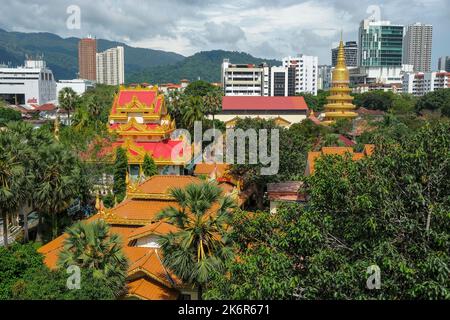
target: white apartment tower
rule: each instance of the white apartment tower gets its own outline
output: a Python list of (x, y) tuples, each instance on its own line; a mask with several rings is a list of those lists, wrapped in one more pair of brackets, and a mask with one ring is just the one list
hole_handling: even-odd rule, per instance
[(317, 96), (318, 86), (318, 57), (314, 56), (309, 56), (301, 54), (296, 57), (291, 57), (291, 56), (283, 58), (283, 67), (288, 68), (295, 68), (295, 94), (302, 93), (309, 93)]
[(403, 92), (411, 94), (417, 96), (422, 96), (428, 93), (441, 89), (450, 89), (450, 72), (445, 72), (440, 72), (416, 73), (408, 73), (404, 75), (403, 84)]
[(228, 59), (224, 59), (222, 66), (222, 83), (225, 96), (269, 96), (270, 92), (269, 83), (270, 73), (270, 68), (268, 65), (264, 64), (257, 66), (253, 64), (232, 64)]
[(406, 27), (404, 42), (404, 64), (414, 65), (414, 72), (431, 72), (432, 50), (433, 26), (428, 24), (416, 23), (417, 24), (410, 25)]
[(97, 59), (96, 69), (97, 77), (97, 83), (109, 85), (119, 85), (125, 82), (124, 50), (122, 46), (117, 46), (119, 47), (109, 49), (101, 53), (97, 53), (96, 57)]

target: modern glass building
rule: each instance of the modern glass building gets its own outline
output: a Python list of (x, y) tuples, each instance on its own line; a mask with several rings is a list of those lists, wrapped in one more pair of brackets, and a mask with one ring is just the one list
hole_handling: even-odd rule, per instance
[(387, 21), (382, 21), (362, 20), (359, 30), (359, 39), (358, 48), (359, 46), (358, 62), (359, 66), (368, 67), (389, 67), (402, 66), (403, 56), (403, 45), (404, 25), (394, 25)]

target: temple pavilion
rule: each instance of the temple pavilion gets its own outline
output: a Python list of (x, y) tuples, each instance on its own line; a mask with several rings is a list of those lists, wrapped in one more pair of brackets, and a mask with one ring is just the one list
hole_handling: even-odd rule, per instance
[(351, 90), (349, 87), (350, 80), (349, 71), (346, 65), (344, 45), (342, 39), (341, 39), (338, 52), (337, 63), (332, 73), (332, 86), (330, 90), (330, 95), (327, 99), (328, 103), (325, 107), (325, 117), (322, 124), (326, 125), (330, 125), (341, 119), (353, 119), (359, 115), (353, 111), (357, 108), (353, 103), (354, 98), (350, 96)]
[(157, 87), (127, 87), (121, 86), (119, 93), (115, 96), (109, 119), (109, 131), (117, 135), (117, 140), (112, 144), (113, 149), (121, 147), (126, 149), (130, 166), (130, 172), (132, 176), (137, 176), (146, 154), (152, 157), (156, 164), (161, 175), (178, 175), (183, 173), (183, 169), (189, 160), (190, 154), (190, 148), (184, 150), (181, 146), (183, 143), (182, 139), (170, 139), (172, 133), (176, 128), (175, 121), (170, 118), (165, 102), (164, 95), (159, 92)]
[[(170, 207), (179, 208), (178, 204), (169, 192), (173, 188), (184, 188), (191, 184), (202, 184), (205, 180), (192, 176), (156, 175), (143, 182), (134, 184), (128, 183), (126, 200), (110, 209), (106, 209), (97, 198), (97, 213), (85, 222), (90, 222), (100, 219), (104, 220), (110, 227), (110, 233), (119, 234), (122, 241), (123, 251), (129, 262), (127, 281), (128, 293), (122, 298), (129, 299), (154, 300), (197, 299), (197, 289), (184, 283), (162, 264), (163, 253), (158, 240), (161, 236), (169, 233), (178, 231), (177, 227), (166, 221), (159, 221), (156, 216), (165, 208)], [(59, 255), (68, 236), (66, 232), (54, 240), (39, 248), (39, 252), (44, 255), (44, 262), (49, 268), (56, 269)], [(230, 189), (228, 184), (218, 183), (222, 190), (224, 195), (229, 195), (239, 203), (243, 203), (242, 195), (236, 187)]]

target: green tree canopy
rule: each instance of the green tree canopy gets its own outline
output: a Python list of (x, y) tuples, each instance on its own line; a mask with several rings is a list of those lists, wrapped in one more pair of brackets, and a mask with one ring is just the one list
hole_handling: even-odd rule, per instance
[(158, 169), (152, 157), (150, 157), (147, 153), (144, 157), (144, 161), (142, 166), (143, 174), (148, 178), (158, 174)]
[(116, 156), (113, 171), (114, 169), (114, 179), (113, 192), (118, 202), (122, 201), (126, 195), (126, 179), (128, 172), (128, 161), (127, 154), (125, 149), (119, 147), (116, 150)]

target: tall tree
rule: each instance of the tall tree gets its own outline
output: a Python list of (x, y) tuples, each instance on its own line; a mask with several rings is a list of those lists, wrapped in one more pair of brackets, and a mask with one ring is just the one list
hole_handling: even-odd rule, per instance
[(190, 130), (193, 129), (194, 125), (196, 121), (202, 121), (204, 117), (204, 109), (203, 100), (201, 97), (197, 96), (192, 96), (187, 99), (187, 104), (183, 111), (183, 113), (182, 120), (185, 127)]
[(177, 227), (179, 231), (162, 236), (160, 240), (163, 256), (163, 264), (185, 282), (197, 286), (198, 290), (198, 298), (202, 300), (203, 289), (210, 279), (213, 272), (220, 272), (224, 267), (224, 262), (232, 256), (232, 251), (227, 236), (228, 232), (227, 228), (231, 215), (231, 211), (235, 206), (235, 200), (228, 196), (222, 196), (222, 189), (212, 183), (192, 184), (183, 189), (176, 188), (171, 190), (171, 194), (180, 207), (169, 207), (165, 209), (158, 215), (159, 219), (167, 221)]
[(72, 88), (68, 87), (62, 89), (59, 93), (58, 100), (61, 108), (62, 108), (67, 112), (69, 124), (71, 123), (70, 114), (75, 110), (77, 105), (78, 105), (79, 99), (78, 95), (77, 94)]
[(144, 158), (144, 161), (142, 166), (143, 174), (148, 178), (158, 174), (158, 169), (152, 157), (150, 157), (147, 153)]
[(118, 297), (124, 293), (128, 266), (128, 262), (122, 250), (122, 242), (119, 235), (110, 233), (109, 226), (102, 220), (98, 220), (90, 223), (80, 222), (67, 229), (68, 238), (64, 241), (64, 248), (59, 255), (58, 264), (59, 268), (66, 268), (72, 265), (76, 265), (86, 272), (92, 272), (93, 277), (99, 280), (106, 281), (110, 290)]
[(3, 222), (3, 241), (5, 246), (8, 246), (8, 216), (16, 209), (18, 204), (17, 191), (21, 180), (25, 174), (25, 169), (21, 160), (21, 155), (18, 139), (7, 130), (0, 130), (0, 211)]
[(78, 194), (78, 185), (80, 173), (80, 168), (75, 156), (62, 145), (55, 143), (38, 151), (40, 159), (44, 159), (40, 164), (36, 173), (39, 183), (35, 193), (35, 203), (39, 209), (47, 214), (51, 217), (52, 231), (52, 239), (56, 238), (58, 234), (58, 215), (68, 208)]
[(114, 179), (113, 192), (118, 202), (120, 202), (125, 198), (126, 194), (126, 182), (128, 171), (128, 161), (127, 154), (125, 149), (119, 147), (116, 150), (116, 156), (114, 166)]

